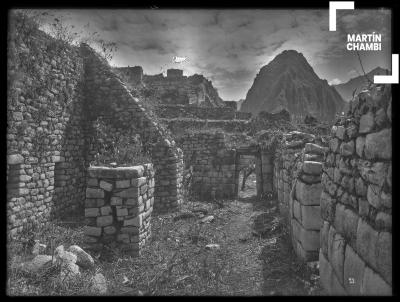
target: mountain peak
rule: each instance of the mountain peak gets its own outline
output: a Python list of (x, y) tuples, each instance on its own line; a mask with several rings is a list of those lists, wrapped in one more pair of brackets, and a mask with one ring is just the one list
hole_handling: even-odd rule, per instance
[(303, 54), (295, 50), (285, 50), (274, 58), (271, 62), (261, 68), (260, 72), (257, 75), (252, 86), (248, 92), (246, 98), (241, 107), (241, 111), (248, 112), (255, 114), (261, 111), (273, 112), (278, 108), (285, 108), (293, 115), (300, 118), (310, 114), (321, 120), (328, 120), (333, 119), (335, 115), (342, 107), (344, 103), (340, 96), (335, 89), (329, 86), (326, 80), (321, 80), (307, 61)]

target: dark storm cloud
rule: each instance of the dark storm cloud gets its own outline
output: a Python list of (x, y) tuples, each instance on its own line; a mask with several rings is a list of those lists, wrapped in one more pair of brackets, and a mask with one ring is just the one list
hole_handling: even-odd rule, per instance
[[(118, 51), (114, 56), (112, 63), (118, 66), (141, 65), (147, 74), (157, 73), (168, 68), (182, 68), (187, 75), (199, 73), (211, 78), (223, 98), (236, 100), (245, 96), (260, 68), (268, 63), (278, 54), (286, 49), (295, 49), (303, 54), (319, 76), (328, 80), (343, 81), (356, 69), (358, 63), (353, 54), (345, 50), (346, 32), (378, 31), (384, 35), (383, 39), (387, 42), (390, 37), (390, 11), (367, 10), (338, 11), (338, 32), (329, 32), (328, 27), (329, 23), (328, 10), (193, 10), (176, 9), (176, 10), (76, 10), (65, 11), (72, 15), (71, 23), (77, 26), (90, 22), (92, 31), (99, 31), (105, 40), (117, 43)], [(362, 54), (367, 69), (371, 69), (379, 65), (383, 66), (391, 54), (383, 53)], [(172, 56), (188, 57), (188, 60), (181, 64), (173, 63)], [(385, 49), (389, 48), (386, 42)]]

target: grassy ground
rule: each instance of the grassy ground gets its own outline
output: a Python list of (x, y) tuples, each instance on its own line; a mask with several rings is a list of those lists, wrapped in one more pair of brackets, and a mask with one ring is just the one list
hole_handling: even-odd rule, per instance
[[(214, 217), (214, 221), (201, 224), (199, 216), (177, 218), (177, 213), (152, 216), (152, 238), (138, 258), (133, 258), (123, 255), (117, 250), (104, 250), (101, 254), (93, 253), (96, 264), (96, 271), (104, 273), (108, 283), (108, 295), (280, 295), (316, 295), (321, 293), (317, 283), (317, 278), (306, 265), (297, 261), (290, 246), (290, 242), (283, 226), (277, 228), (263, 238), (252, 234), (251, 223), (252, 215), (268, 210), (274, 217), (279, 215), (273, 207), (268, 208), (254, 197), (255, 181), (250, 177), (245, 190), (237, 200), (224, 201), (223, 205), (200, 202), (188, 202), (179, 209), (183, 212), (201, 209)], [(81, 284), (63, 285), (43, 279), (21, 275), (9, 270), (8, 281), (9, 294), (16, 295), (58, 295), (89, 294), (83, 285), (85, 276), (80, 280)], [(66, 248), (71, 244), (84, 245), (82, 241), (82, 223), (58, 225), (52, 236), (45, 232), (36, 236), (41, 238), (42, 242), (49, 243), (49, 235), (57, 239), (52, 245), (63, 244)], [(218, 244), (220, 249), (210, 250), (205, 247), (209, 244)], [(23, 254), (23, 250), (15, 248), (11, 255)]]

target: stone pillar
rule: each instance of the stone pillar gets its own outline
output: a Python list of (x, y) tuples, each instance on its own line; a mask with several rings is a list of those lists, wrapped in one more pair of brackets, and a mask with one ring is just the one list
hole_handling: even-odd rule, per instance
[(154, 199), (153, 195), (154, 191), (154, 174), (152, 164), (146, 164), (140, 166), (111, 168), (105, 167), (89, 167), (88, 172), (85, 206), (85, 216), (87, 225), (84, 231), (85, 239), (89, 246), (95, 249), (101, 249), (104, 244), (119, 245), (121, 249), (129, 253), (133, 256), (139, 256), (142, 248), (151, 235), (150, 222)]

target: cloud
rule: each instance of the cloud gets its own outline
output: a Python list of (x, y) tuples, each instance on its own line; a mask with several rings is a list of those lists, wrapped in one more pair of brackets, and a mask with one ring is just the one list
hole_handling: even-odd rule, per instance
[(333, 79), (327, 83), (330, 85), (337, 85), (342, 83), (342, 81), (340, 79), (336, 78), (334, 79)]

